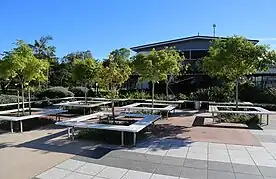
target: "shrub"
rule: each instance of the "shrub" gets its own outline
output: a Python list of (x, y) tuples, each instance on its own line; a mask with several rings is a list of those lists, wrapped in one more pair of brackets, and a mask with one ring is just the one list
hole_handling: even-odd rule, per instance
[(124, 95), (120, 94), (120, 96), (119, 94), (120, 98), (137, 99), (150, 99), (151, 97), (152, 96), (148, 93), (143, 91), (138, 91), (134, 92), (127, 93)]
[(74, 93), (74, 96), (79, 97), (84, 97), (85, 96), (85, 92), (87, 92), (87, 95), (89, 91), (88, 88), (84, 87), (74, 87), (69, 90), (73, 93)]
[(234, 123), (251, 124), (255, 124), (259, 122), (259, 117), (256, 115), (240, 114), (221, 114), (220, 117), (221, 118), (226, 122)]
[(195, 92), (193, 92), (189, 95), (189, 99), (192, 100), (209, 101), (232, 101), (234, 98), (234, 94), (233, 90), (232, 90), (228, 87), (222, 87), (214, 86), (212, 87), (199, 89)]
[(183, 100), (188, 99), (188, 96), (184, 94), (180, 93), (177, 95), (178, 100)]
[(243, 101), (248, 101), (254, 103), (260, 103), (275, 104), (276, 98), (276, 88), (271, 88), (261, 89), (257, 87), (253, 84), (246, 83), (246, 84), (241, 85), (240, 90), (240, 99)]
[(74, 94), (66, 88), (62, 87), (51, 87), (53, 88), (49, 88), (45, 90), (44, 90), (37, 94), (37, 97), (41, 99), (50, 98), (50, 99), (55, 98), (72, 97), (74, 96)]
[[(0, 104), (15, 103), (17, 103), (17, 96), (15, 95), (6, 95), (2, 94), (1, 96), (0, 94)], [(20, 96), (20, 101), (21, 103), (22, 99)]]

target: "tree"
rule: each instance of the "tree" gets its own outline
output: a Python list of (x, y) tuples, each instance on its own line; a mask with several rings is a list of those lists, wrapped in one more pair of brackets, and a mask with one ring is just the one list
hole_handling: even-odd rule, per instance
[(135, 59), (133, 63), (134, 63), (134, 68), (135, 70), (139, 75), (140, 80), (147, 80), (152, 82), (152, 108), (154, 104), (154, 87), (155, 83), (166, 80), (167, 85), (168, 83), (168, 75), (172, 75), (177, 74), (179, 73), (181, 66), (180, 68), (181, 63), (180, 62), (181, 58), (177, 51), (173, 49), (169, 48), (165, 48), (165, 49), (157, 51), (154, 49), (148, 53), (143, 53), (137, 54)]
[(169, 95), (168, 93), (169, 85), (177, 75), (179, 75), (180, 72), (183, 67), (182, 62), (183, 61), (185, 57), (183, 56), (181, 57), (179, 52), (177, 51), (173, 48), (166, 48), (162, 50), (161, 50), (158, 52), (160, 57), (164, 59), (162, 60), (166, 63), (163, 65), (167, 66), (166, 71), (166, 81), (165, 79), (166, 87), (166, 95), (168, 101)]
[[(56, 56), (56, 47), (54, 46), (49, 45), (49, 41), (51, 41), (53, 40), (52, 36), (42, 36), (39, 40), (35, 40), (34, 43), (35, 44), (29, 44), (29, 46), (33, 49), (33, 53), (36, 58), (42, 60), (46, 60), (48, 61), (50, 66), (47, 72), (47, 78), (50, 79), (54, 74), (53, 69), (52, 69), (58, 62)], [(40, 80), (39, 82), (39, 87), (40, 85)]]
[(0, 59), (0, 83), (2, 92), (5, 93), (7, 90), (7, 88), (10, 84), (12, 80), (11, 81), (11, 76), (9, 75), (11, 75), (8, 70), (8, 66), (6, 65), (8, 65), (6, 61)]
[[(97, 75), (99, 68), (96, 60), (92, 58), (86, 58), (88, 59), (80, 60), (76, 60), (74, 63), (72, 72), (72, 76), (74, 80), (80, 83), (86, 87), (87, 87), (87, 84), (92, 83), (94, 83), (97, 77)], [(87, 103), (87, 91), (85, 91), (85, 103)]]
[(101, 65), (101, 67), (98, 78), (98, 83), (99, 81), (100, 86), (108, 90), (112, 105), (112, 115), (113, 121), (115, 118), (114, 103), (114, 99), (115, 99), (117, 95), (117, 91), (125, 81), (127, 81), (132, 71), (130, 67), (130, 51), (127, 49), (123, 48), (121, 49), (112, 51), (109, 56), (107, 60), (106, 58)]
[[(40, 60), (35, 57), (32, 50), (24, 41), (20, 40), (19, 39), (16, 43), (16, 47), (10, 51), (5, 53), (4, 60), (6, 64), (7, 68), (7, 70), (16, 81), (20, 84), (22, 92), (22, 101), (23, 105), (22, 110), (24, 115), (24, 90), (27, 85), (29, 89), (30, 87), (30, 83), (38, 80), (43, 81), (48, 79), (45, 75), (46, 71), (48, 70), (49, 64), (47, 61)], [(30, 102), (29, 105), (30, 107)]]
[(262, 45), (255, 45), (251, 42), (246, 39), (245, 37), (234, 36), (226, 39), (217, 39), (213, 41), (211, 46), (209, 49), (209, 54), (203, 60), (203, 70), (209, 75), (213, 77), (217, 77), (219, 79), (232, 82), (236, 80), (236, 108), (238, 108), (238, 87), (240, 79), (245, 76), (250, 75), (258, 71), (263, 71), (267, 70), (269, 66), (275, 62), (275, 52), (268, 50), (268, 46)]

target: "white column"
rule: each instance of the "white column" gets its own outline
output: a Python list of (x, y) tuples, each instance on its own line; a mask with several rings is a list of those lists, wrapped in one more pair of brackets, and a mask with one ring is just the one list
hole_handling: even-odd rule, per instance
[(124, 133), (125, 132), (121, 131), (121, 146), (124, 146)]
[(20, 122), (20, 131), (22, 134), (23, 130), (23, 126), (22, 121), (18, 121)]
[(12, 132), (13, 134), (13, 121), (10, 121), (11, 134)]
[(134, 132), (133, 135), (133, 146), (137, 145), (136, 144), (136, 132)]

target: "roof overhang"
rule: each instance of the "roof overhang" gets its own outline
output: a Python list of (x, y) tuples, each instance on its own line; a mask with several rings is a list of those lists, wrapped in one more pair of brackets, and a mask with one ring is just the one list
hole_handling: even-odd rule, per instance
[[(226, 39), (229, 37), (220, 37), (204, 36), (191, 36), (189, 37), (188, 37), (176, 39), (165, 41), (153, 43), (133, 47), (129, 48), (134, 51), (138, 51), (147, 48), (154, 48), (158, 46), (164, 46), (176, 43), (188, 41), (193, 40), (206, 40), (210, 41), (216, 39)], [(258, 40), (249, 39), (247, 40), (253, 43), (256, 44), (260, 41)]]

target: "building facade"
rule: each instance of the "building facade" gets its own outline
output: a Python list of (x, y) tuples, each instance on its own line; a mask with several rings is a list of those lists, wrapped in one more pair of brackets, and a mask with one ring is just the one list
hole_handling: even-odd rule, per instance
[[(203, 36), (197, 35), (199, 36), (193, 36), (177, 39), (166, 41), (148, 44), (133, 47), (130, 49), (137, 53), (147, 53), (153, 49), (160, 50), (166, 47), (174, 47), (182, 54), (185, 59), (185, 63), (189, 63), (190, 67), (186, 73), (187, 74), (183, 74), (182, 80), (185, 81), (183, 85), (187, 86), (188, 85), (192, 86), (192, 91), (196, 88), (205, 87), (209, 85), (205, 84), (207, 79), (208, 84), (210, 79), (200, 71), (199, 65), (201, 60), (207, 55), (209, 47), (210, 47), (213, 40), (218, 38), (222, 39), (226, 39), (228, 37), (223, 37)], [(275, 86), (276, 82), (276, 78), (273, 77), (276, 72), (275, 68), (271, 68), (268, 72), (261, 72), (254, 75), (253, 76), (255, 79), (257, 85), (261, 85), (261, 87)], [(136, 88), (140, 89), (149, 88), (151, 87), (147, 82), (137, 83)], [(254, 44), (256, 44), (260, 41), (252, 39), (247, 39)]]

